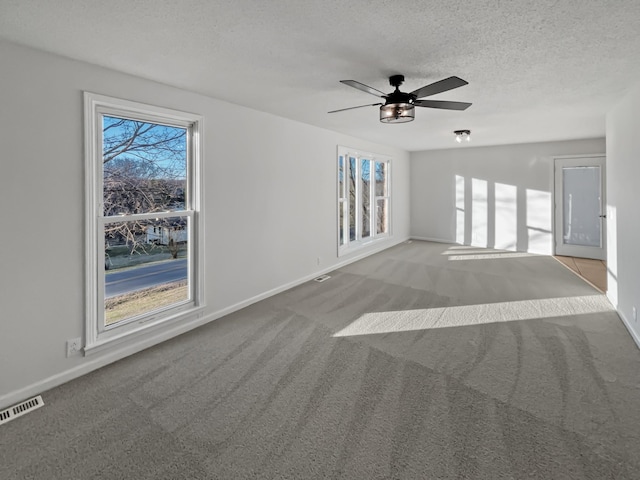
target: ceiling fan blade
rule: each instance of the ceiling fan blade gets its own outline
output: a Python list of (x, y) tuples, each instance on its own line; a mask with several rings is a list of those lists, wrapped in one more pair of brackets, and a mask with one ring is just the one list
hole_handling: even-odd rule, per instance
[(370, 87), (360, 82), (353, 80), (342, 80), (339, 82), (365, 92), (379, 97), (386, 98), (386, 94), (372, 87)]
[(443, 109), (452, 110), (466, 110), (472, 103), (462, 102), (442, 101), (434, 100), (416, 100), (414, 103), (415, 106)]
[(360, 108), (364, 107), (375, 106), (380, 106), (384, 104), (380, 103), (373, 103), (375, 104), (370, 104), (357, 106), (353, 107), (346, 108), (332, 111), (327, 112), (329, 113), (333, 113), (340, 112), (348, 110)]
[(433, 95), (466, 85), (468, 84), (468, 82), (456, 76), (453, 76), (431, 84), (430, 84), (411, 92), (411, 95), (415, 95), (416, 98), (420, 98)]

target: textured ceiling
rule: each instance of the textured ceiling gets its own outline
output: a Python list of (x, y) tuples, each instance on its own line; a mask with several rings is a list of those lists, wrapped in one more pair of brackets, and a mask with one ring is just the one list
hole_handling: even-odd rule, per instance
[[(425, 0), (230, 0), (113, 0), (106, 2), (86, 0), (0, 0), (0, 38), (125, 72), (350, 135), (411, 150), (454, 147), (452, 130), (471, 129), (475, 146), (605, 136), (605, 111), (640, 80), (640, 0), (439, 1)], [(462, 113), (417, 107), (414, 123), (388, 125), (379, 123), (377, 106), (327, 115), (329, 110), (377, 102), (375, 97), (338, 83), (342, 79), (353, 79), (390, 93), (387, 76), (398, 73), (405, 74), (405, 92), (454, 74), (468, 81), (469, 85), (429, 98), (473, 102), (472, 106)]]

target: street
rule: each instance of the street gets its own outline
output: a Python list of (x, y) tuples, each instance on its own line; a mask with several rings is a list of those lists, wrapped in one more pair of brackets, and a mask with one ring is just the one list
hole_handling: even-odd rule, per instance
[(121, 271), (107, 272), (105, 275), (105, 298), (109, 298), (126, 293), (135, 291), (163, 284), (187, 279), (187, 272), (188, 268), (187, 259), (179, 259), (170, 261), (143, 265)]

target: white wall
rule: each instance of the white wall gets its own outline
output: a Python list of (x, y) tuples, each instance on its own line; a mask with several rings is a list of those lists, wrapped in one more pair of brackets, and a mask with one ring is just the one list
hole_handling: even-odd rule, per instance
[(640, 327), (637, 320), (633, 320), (632, 307), (640, 308), (640, 205), (638, 183), (640, 179), (640, 146), (637, 139), (638, 112), (640, 111), (640, 85), (622, 99), (607, 115), (607, 181), (608, 289), (608, 296), (632, 334), (636, 342), (640, 347)]
[(551, 254), (553, 247), (552, 229), (553, 215), (553, 156), (605, 153), (605, 139), (584, 140), (483, 147), (462, 147), (443, 150), (415, 152), (411, 154), (411, 237), (485, 247), (544, 254)]
[(82, 357), (65, 358), (65, 339), (84, 336), (84, 232), (83, 90), (200, 114), (205, 117), (205, 235), (206, 321), (353, 259), (354, 255), (337, 259), (336, 232), (336, 147), (340, 144), (393, 157), (393, 238), (377, 246), (378, 250), (409, 238), (409, 154), (404, 151), (367, 142), (145, 80), (0, 41), (0, 142), (1, 148), (0, 189), (0, 395), (0, 408), (181, 332), (179, 328), (129, 342), (119, 350)]

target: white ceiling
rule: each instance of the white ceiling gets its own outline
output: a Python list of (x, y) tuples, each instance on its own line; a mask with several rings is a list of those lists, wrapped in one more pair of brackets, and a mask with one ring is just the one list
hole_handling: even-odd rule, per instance
[[(605, 113), (626, 91), (640, 82), (640, 0), (449, 0), (109, 0), (0, 0), (0, 38), (140, 76), (306, 123), (412, 151), (453, 147), (454, 129), (470, 129), (476, 146), (605, 136)], [(417, 107), (414, 123), (389, 125), (379, 123), (377, 106), (330, 114), (326, 111), (377, 102), (375, 97), (338, 83), (342, 79), (353, 79), (390, 93), (387, 76), (398, 73), (405, 74), (404, 92), (455, 74), (468, 81), (469, 85), (429, 98), (473, 102), (472, 106), (462, 113)]]

